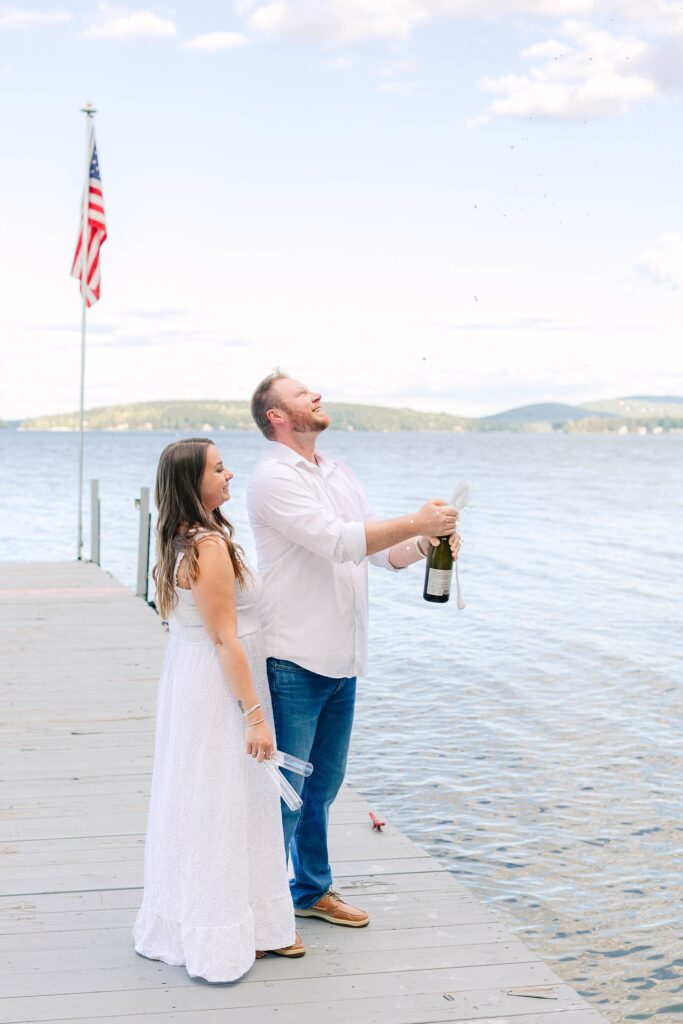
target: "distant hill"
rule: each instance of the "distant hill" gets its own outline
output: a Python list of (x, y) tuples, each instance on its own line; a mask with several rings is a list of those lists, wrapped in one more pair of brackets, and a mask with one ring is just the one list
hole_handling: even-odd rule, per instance
[[(251, 430), (256, 429), (251, 416), (249, 403), (245, 401), (169, 401), (131, 404), (90, 409), (83, 414), (88, 430), (151, 430), (194, 431), (205, 433), (227, 429)], [(477, 421), (442, 413), (425, 413), (412, 410), (339, 403), (325, 403), (325, 408), (330, 416), (332, 429), (367, 431), (459, 431), (475, 429)], [(78, 414), (74, 413), (39, 417), (23, 421), (20, 430), (74, 430), (78, 428)]]
[(504, 411), (481, 419), (479, 429), (488, 430), (492, 429), (529, 432), (547, 432), (553, 430), (561, 430), (568, 433), (627, 433), (660, 432), (671, 430), (683, 430), (683, 398), (651, 396), (647, 398), (623, 398), (587, 403), (581, 406), (574, 406), (558, 403), (533, 404)]
[(545, 403), (541, 404), (533, 404), (514, 408), (482, 418), (483, 423), (509, 424), (536, 423), (543, 422), (555, 425), (561, 425), (570, 421), (583, 419), (591, 414), (586, 407), (573, 406), (559, 403)]

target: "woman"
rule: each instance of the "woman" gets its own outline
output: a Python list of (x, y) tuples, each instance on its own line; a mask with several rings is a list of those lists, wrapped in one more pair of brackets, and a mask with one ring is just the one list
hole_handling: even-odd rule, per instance
[(219, 450), (209, 439), (186, 439), (170, 444), (163, 452), (158, 466), (155, 497), (158, 509), (156, 582), (158, 610), (169, 622), (170, 638), (159, 687), (154, 767), (146, 844), (144, 897), (134, 928), (135, 950), (142, 955), (174, 965), (185, 965), (189, 974), (214, 982), (229, 982), (243, 976), (263, 949), (297, 957), (306, 952), (296, 932), (287, 877), (278, 793), (261, 762), (269, 758), (275, 746), (265, 658), (256, 607), (260, 583), (232, 539), (233, 529), (219, 507), (229, 499), (230, 472), (223, 464)]

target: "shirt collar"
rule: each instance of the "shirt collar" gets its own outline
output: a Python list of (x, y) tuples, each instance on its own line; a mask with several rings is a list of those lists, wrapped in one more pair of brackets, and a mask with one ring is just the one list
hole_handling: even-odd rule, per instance
[[(288, 446), (280, 442), (272, 441), (271, 446), (273, 450), (270, 456), (277, 461), (286, 463), (292, 465), (300, 465), (311, 470), (315, 468), (311, 462)], [(336, 467), (337, 463), (333, 460), (326, 457), (321, 452), (316, 452), (317, 461), (317, 465), (324, 477), (328, 476), (331, 471)]]

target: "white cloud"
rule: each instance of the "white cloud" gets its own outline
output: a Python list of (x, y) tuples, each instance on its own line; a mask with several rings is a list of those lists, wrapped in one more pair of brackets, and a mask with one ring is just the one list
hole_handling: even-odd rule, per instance
[(663, 92), (669, 94), (676, 94), (683, 91), (683, 35), (676, 37), (668, 37), (658, 42), (642, 60), (639, 70), (653, 79)]
[(129, 41), (141, 39), (164, 38), (173, 38), (176, 34), (176, 27), (173, 21), (146, 10), (128, 12), (122, 9), (102, 5), (100, 20), (87, 28), (83, 33), (84, 37), (90, 39), (103, 39), (117, 41)]
[(17, 29), (25, 29), (47, 24), (62, 23), (72, 18), (71, 13), (64, 11), (50, 12), (32, 11), (15, 8), (0, 8), (0, 30)]
[(389, 79), (380, 83), (379, 88), (381, 92), (407, 97), (424, 96), (423, 90), (414, 82), (410, 81), (393, 80)]
[(651, 32), (670, 34), (683, 34), (683, 8), (678, 0), (622, 0), (612, 0), (610, 7), (621, 17), (641, 24)]
[(540, 58), (555, 58), (566, 55), (570, 47), (552, 38), (550, 39), (533, 45), (522, 51), (522, 57), (529, 59)]
[(390, 78), (411, 75), (417, 70), (417, 65), (415, 61), (409, 59), (405, 59), (396, 62), (383, 68), (381, 73), (383, 77)]
[[(633, 106), (683, 91), (683, 5), (680, 0), (236, 0), (236, 8), (253, 32), (280, 38), (299, 38), (329, 45), (350, 46), (371, 40), (390, 41), (407, 40), (415, 30), (432, 22), (458, 19), (507, 21), (516, 17), (537, 18), (559, 22), (551, 36), (523, 49), (521, 57), (530, 64), (528, 72), (483, 78), (480, 86), (495, 97), (484, 112), (467, 122), (471, 127), (498, 117), (580, 120), (624, 114)], [(415, 94), (418, 88), (383, 70), (380, 91)], [(341, 71), (349, 67), (346, 56), (331, 62)], [(589, 16), (594, 23), (577, 19)]]
[(329, 66), (339, 71), (349, 71), (353, 65), (353, 60), (347, 56), (339, 55), (331, 61)]
[(382, 80), (379, 86), (381, 92), (394, 94), (407, 97), (412, 97), (422, 94), (416, 82), (408, 77), (413, 75), (417, 69), (417, 65), (413, 60), (403, 59), (385, 67), (381, 71)]
[(663, 235), (656, 246), (642, 254), (641, 266), (648, 276), (658, 282), (677, 289), (683, 287), (683, 235), (679, 232), (671, 232)]
[(595, 11), (595, 0), (424, 0), (424, 4), (436, 16), (463, 17), (474, 17), (481, 18), (526, 15), (544, 17), (563, 17), (584, 15)]
[(247, 20), (252, 29), (269, 35), (313, 39), (326, 43), (347, 45), (373, 39), (406, 39), (416, 27), (438, 18), (481, 18), (521, 14), (558, 17), (588, 14), (594, 9), (593, 0), (238, 0), (237, 9)]
[(531, 68), (527, 74), (511, 75), (485, 79), (480, 83), (483, 89), (498, 96), (481, 116), (469, 122), (472, 127), (494, 117), (533, 117), (555, 119), (584, 119), (624, 113), (636, 103), (653, 100), (660, 95), (658, 84), (647, 68), (647, 60), (651, 53), (650, 47), (642, 40), (633, 36), (616, 36), (583, 21), (569, 20), (562, 23), (561, 30), (567, 41), (564, 46), (553, 39), (529, 48), (522, 54), (529, 59), (541, 58), (541, 63)]
[(238, 48), (245, 46), (249, 43), (248, 37), (241, 33), (222, 31), (217, 31), (196, 36), (182, 44), (181, 48), (210, 53)]
[(383, 39), (406, 38), (411, 30), (426, 19), (423, 3), (418, 0), (331, 0), (324, 4), (313, 1), (309, 3), (296, 3), (285, 0), (271, 0), (271, 2), (258, 3), (248, 18), (248, 23), (252, 29), (268, 35), (311, 38), (325, 42), (344, 45), (368, 39)]

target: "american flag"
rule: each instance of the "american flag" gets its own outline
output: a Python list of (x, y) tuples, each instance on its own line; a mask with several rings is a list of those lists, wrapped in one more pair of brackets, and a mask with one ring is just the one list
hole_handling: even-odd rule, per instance
[(81, 293), (85, 295), (88, 308), (100, 299), (100, 274), (99, 255), (100, 247), (107, 238), (103, 197), (94, 131), (91, 134), (90, 150), (91, 154), (88, 188), (88, 222), (87, 235), (88, 241), (87, 264), (87, 281), (83, 282), (83, 266), (84, 234), (82, 222), (72, 268), (71, 275), (81, 281)]

